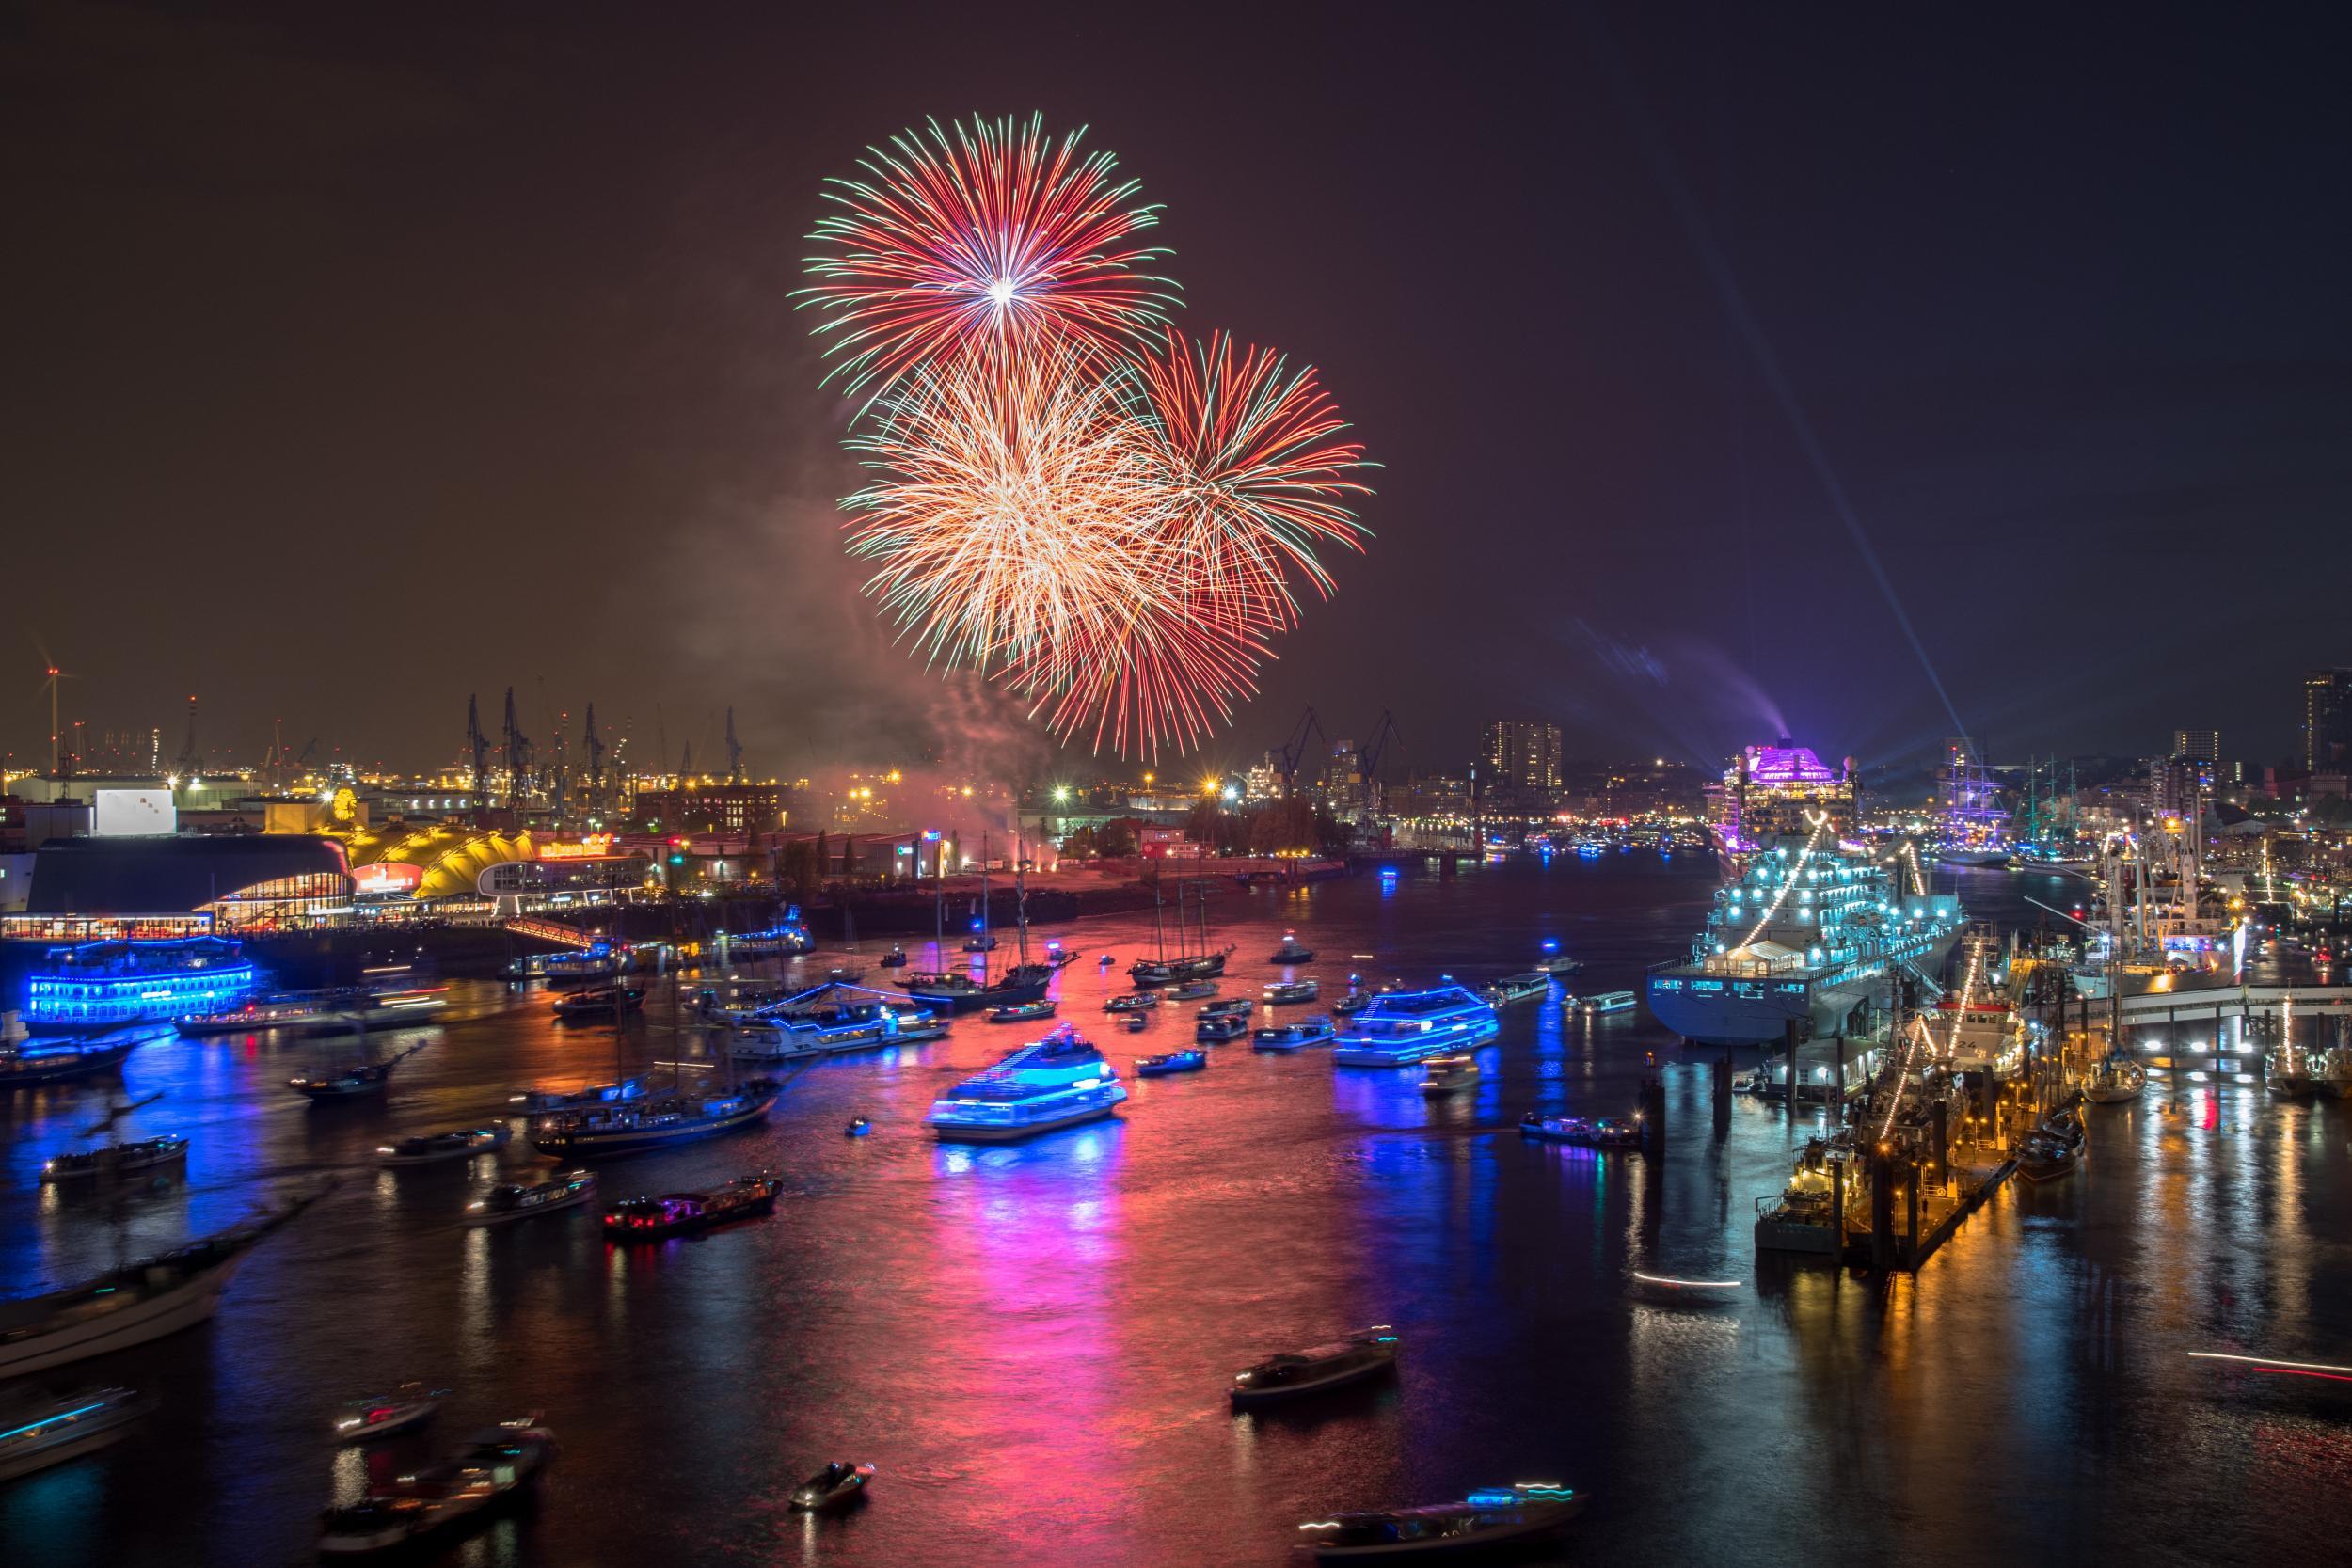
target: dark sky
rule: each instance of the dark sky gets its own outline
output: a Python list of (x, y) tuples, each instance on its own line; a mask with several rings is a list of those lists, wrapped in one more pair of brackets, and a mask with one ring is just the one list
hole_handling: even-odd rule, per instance
[[(421, 764), (455, 754), (468, 694), (516, 686), (528, 730), (580, 705), (707, 758), (727, 703), (761, 767), (932, 744), (998, 761), (1040, 750), (997, 701), (915, 672), (858, 600), (831, 502), (857, 485), (815, 352), (788, 305), (823, 176), (922, 116), (1043, 111), (1054, 128), (1085, 123), (1160, 202), (1191, 329), (1226, 328), (1314, 362), (1382, 464), (1369, 555), (1338, 562), (1339, 597), (1311, 610), (1215, 760), (1272, 745), (1310, 701), (1343, 733), (1393, 707), (1413, 766), (1454, 763), (1490, 712), (1559, 717), (1576, 752), (1716, 756), (1781, 724), (1824, 752), (1888, 761), (1952, 726), (1790, 420), (1807, 425), (1962, 718), (1996, 752), (2156, 749), (2177, 725), (2219, 725), (2229, 752), (2271, 761), (2291, 748), (2300, 668), (2352, 660), (2344, 591), (2352, 556), (2352, 138), (2342, 28), (2325, 8), (1660, 7), (1549, 12), (1348, 7), (11, 7), (0, 66), (7, 211), (0, 469), (10, 592), (0, 740), (21, 761), (44, 748), (40, 646), (72, 672), (67, 705), (98, 731), (165, 726), (199, 692), (208, 742), (257, 753), (272, 719), (365, 758)], [(1727, 281), (1778, 362), (1784, 401), (1725, 304)]]

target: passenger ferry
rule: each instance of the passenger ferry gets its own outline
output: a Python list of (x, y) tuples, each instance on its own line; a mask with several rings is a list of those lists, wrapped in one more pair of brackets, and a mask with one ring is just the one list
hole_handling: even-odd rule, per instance
[(1629, 989), (1597, 993), (1582, 999), (1581, 1006), (1588, 1012), (1602, 1013), (1629, 1010), (1637, 1005), (1638, 995)]
[(499, 1226), (581, 1205), (595, 1198), (597, 1185), (596, 1174), (583, 1168), (548, 1174), (519, 1182), (495, 1184), (467, 1204), (462, 1223), (470, 1227)]
[(780, 1008), (732, 1028), (729, 1037), (729, 1053), (739, 1059), (774, 1061), (857, 1051), (901, 1043), (914, 1043), (945, 1037), (949, 1030), (927, 1008), (902, 1006), (879, 999)]
[(1340, 1066), (1391, 1067), (1418, 1063), (1431, 1056), (1471, 1049), (1496, 1037), (1500, 1023), (1494, 1007), (1461, 985), (1447, 985), (1422, 991), (1382, 992), (1338, 1035), (1333, 1060)]
[(1319, 981), (1311, 979), (1272, 983), (1263, 988), (1261, 999), (1269, 1006), (1295, 1004), (1315, 1001), (1319, 995)]
[(532, 1127), (531, 1142), (537, 1151), (562, 1159), (590, 1159), (626, 1156), (744, 1129), (766, 1119), (784, 1085), (769, 1078), (753, 1078), (734, 1091), (717, 1094), (677, 1095), (618, 1101), (543, 1116)]
[(298, 1032), (339, 1029), (347, 1025), (349, 1016), (370, 1004), (371, 994), (367, 988), (355, 986), (306, 990), (277, 991), (252, 996), (238, 1006), (222, 1010), (186, 1014), (176, 1019), (177, 1031), (185, 1037), (269, 1030)]
[(1327, 1015), (1313, 1015), (1303, 1020), (1263, 1027), (1253, 1031), (1252, 1050), (1286, 1052), (1331, 1043), (1335, 1037), (1335, 1029), (1331, 1020)]
[(1836, 841), (1823, 816), (1804, 839), (1786, 839), (1751, 856), (1742, 876), (1722, 889), (1687, 961), (1658, 967), (1647, 977), (1647, 1002), (1661, 1024), (1697, 1044), (1758, 1044), (1781, 1040), (1792, 1020), (1802, 1037), (1865, 1034), (1867, 1010), (1885, 1006), (1893, 970), (1910, 969), (1931, 976), (1940, 971), (1966, 924), (1957, 897), (1928, 895), (1921, 886), (1910, 895), (1899, 893), (1887, 868), (1864, 849)]
[(24, 1022), (33, 1033), (68, 1033), (92, 1031), (222, 1010), (241, 1001), (256, 985), (256, 971), (236, 942), (207, 936), (183, 939), (105, 941), (52, 948), (29, 977)]
[(1532, 971), (1506, 976), (1486, 988), (1486, 997), (1497, 1006), (1542, 997), (1549, 991), (1550, 974), (1540, 971)]
[(1009, 1055), (994, 1068), (961, 1082), (933, 1103), (926, 1120), (942, 1141), (1008, 1141), (1110, 1116), (1128, 1092), (1098, 1049), (1068, 1024)]

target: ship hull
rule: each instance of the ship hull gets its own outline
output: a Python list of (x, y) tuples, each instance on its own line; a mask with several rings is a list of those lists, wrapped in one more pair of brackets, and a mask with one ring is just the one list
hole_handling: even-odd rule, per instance
[(202, 1323), (214, 1314), (219, 1300), (245, 1257), (240, 1251), (191, 1279), (134, 1306), (9, 1345), (0, 1345), (0, 1379), (11, 1378), (130, 1348)]
[(932, 1122), (931, 1129), (936, 1141), (965, 1143), (1008, 1143), (1113, 1117), (1117, 1103), (1110, 1102), (1020, 1125), (981, 1125)]
[[(1750, 981), (1678, 970), (1650, 975), (1646, 996), (1652, 1012), (1663, 1025), (1695, 1045), (1761, 1045), (1784, 1039), (1788, 1022), (1796, 1022), (1801, 1037), (1840, 1034), (1844, 1021), (1862, 1003), (1885, 1000), (1888, 983), (1884, 974), (1851, 982), (1820, 982), (1806, 974)], [(1931, 974), (1940, 969), (1959, 939), (1958, 928), (1928, 942), (1910, 960)], [(1692, 980), (1713, 981), (1722, 989), (1701, 993), (1688, 989)], [(1738, 986), (1753, 987), (1750, 994), (1740, 994)], [(1680, 981), (1678, 989), (1661, 983)]]
[(532, 1137), (532, 1148), (540, 1152), (559, 1158), (590, 1161), (628, 1156), (736, 1132), (763, 1122), (775, 1101), (771, 1095), (730, 1116), (682, 1127), (648, 1129), (617, 1129), (608, 1132), (588, 1132)]

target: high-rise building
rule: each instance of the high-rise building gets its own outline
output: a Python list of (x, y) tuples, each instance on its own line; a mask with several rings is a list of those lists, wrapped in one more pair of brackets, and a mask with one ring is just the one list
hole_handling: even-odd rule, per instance
[(2219, 762), (2218, 733), (2214, 729), (2200, 730), (2183, 729), (2176, 730), (2172, 756), (2213, 764)]
[(2304, 679), (2304, 765), (2311, 773), (2343, 772), (2352, 761), (2352, 668), (2331, 668), (2310, 672)]
[(1556, 793), (1562, 783), (1562, 746), (1560, 726), (1547, 721), (1525, 720), (1492, 720), (1486, 724), (1481, 781), (1486, 788), (1533, 794)]

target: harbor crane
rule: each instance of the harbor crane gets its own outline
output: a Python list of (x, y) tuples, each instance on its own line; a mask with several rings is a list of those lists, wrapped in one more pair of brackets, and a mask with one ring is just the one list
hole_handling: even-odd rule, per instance
[(1310, 736), (1322, 739), (1327, 744), (1329, 738), (1321, 728), (1315, 709), (1310, 705), (1281, 748), (1280, 754), (1282, 782), (1285, 798), (1295, 793), (1295, 774), (1303, 759)]

